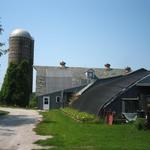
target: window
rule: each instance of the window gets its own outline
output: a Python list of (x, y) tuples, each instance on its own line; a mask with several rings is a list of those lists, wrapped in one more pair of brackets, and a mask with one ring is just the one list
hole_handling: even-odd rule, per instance
[(135, 100), (132, 101), (132, 100), (127, 101), (126, 99), (125, 104), (125, 112), (128, 113), (133, 113), (137, 112), (137, 111), (139, 108), (139, 102)]
[(61, 97), (60, 96), (56, 96), (56, 103), (60, 103), (61, 101)]
[(90, 69), (85, 73), (87, 78), (93, 79), (95, 74), (94, 75), (94, 70), (92, 69)]
[(44, 98), (44, 104), (48, 104), (48, 98)]
[(93, 72), (88, 72), (88, 76), (89, 78), (93, 78)]

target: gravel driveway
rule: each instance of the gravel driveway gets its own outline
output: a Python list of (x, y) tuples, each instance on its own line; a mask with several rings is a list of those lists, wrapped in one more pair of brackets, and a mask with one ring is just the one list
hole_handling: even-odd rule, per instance
[[(0, 150), (24, 150), (41, 149), (39, 148), (45, 149), (41, 147), (34, 144), (32, 143), (40, 139), (52, 138), (50, 137), (52, 136), (42, 136), (36, 135), (33, 129), (37, 123), (41, 121), (42, 117), (39, 115), (38, 111), (34, 110), (19, 109), (9, 108), (4, 108), (0, 107), (0, 110), (2, 110), (10, 112), (9, 115), (4, 116), (0, 116)], [(46, 150), (46, 147), (45, 148)]]

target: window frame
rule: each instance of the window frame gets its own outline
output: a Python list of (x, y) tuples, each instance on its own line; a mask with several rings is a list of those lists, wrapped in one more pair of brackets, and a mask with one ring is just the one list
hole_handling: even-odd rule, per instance
[[(61, 101), (61, 96), (56, 96), (55, 101), (56, 103), (60, 103)], [(59, 101), (58, 99), (59, 97)]]

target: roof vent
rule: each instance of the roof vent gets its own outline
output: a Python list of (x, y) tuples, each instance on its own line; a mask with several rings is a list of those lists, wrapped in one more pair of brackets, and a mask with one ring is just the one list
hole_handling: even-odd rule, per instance
[(66, 68), (66, 64), (63, 60), (62, 62), (61, 60), (60, 65), (62, 68)]
[(132, 71), (131, 67), (128, 67), (128, 65), (125, 69), (125, 74), (127, 74), (131, 72)]
[(104, 65), (106, 70), (110, 70), (110, 66), (112, 66), (108, 63)]

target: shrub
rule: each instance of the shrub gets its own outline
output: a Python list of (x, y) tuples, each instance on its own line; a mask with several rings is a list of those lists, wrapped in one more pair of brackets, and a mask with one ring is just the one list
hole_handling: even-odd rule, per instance
[(38, 101), (36, 96), (35, 93), (32, 93), (31, 98), (30, 96), (29, 107), (32, 108), (36, 108), (37, 106)]
[(145, 118), (137, 118), (136, 122), (135, 120), (135, 125), (138, 130), (141, 130), (146, 129), (146, 122)]
[(125, 120), (124, 116), (120, 115), (115, 115), (117, 116), (114, 116), (113, 124), (119, 124), (117, 125), (122, 124), (126, 123), (126, 118)]
[(97, 122), (96, 116), (95, 116), (91, 114), (89, 114), (85, 112), (80, 112), (77, 110), (70, 108), (63, 108), (65, 109), (61, 109), (61, 110), (75, 120), (83, 122), (94, 122), (95, 119)]

